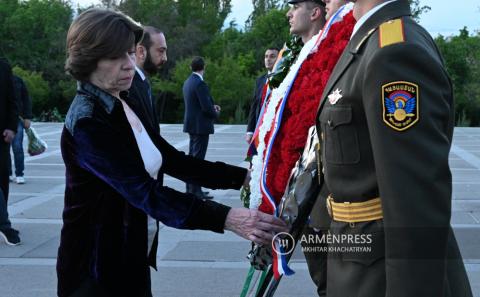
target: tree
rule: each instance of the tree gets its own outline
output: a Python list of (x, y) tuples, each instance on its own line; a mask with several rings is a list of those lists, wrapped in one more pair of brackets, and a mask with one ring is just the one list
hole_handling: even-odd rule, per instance
[(50, 92), (48, 82), (44, 80), (41, 73), (33, 71), (29, 71), (21, 68), (19, 66), (15, 66), (12, 70), (14, 74), (15, 74), (24, 80), (27, 89), (30, 97), (32, 101), (32, 110), (34, 114), (40, 114), (49, 104), (49, 98)]
[[(64, 98), (58, 87), (58, 81), (68, 79), (64, 71), (66, 33), (72, 20), (73, 11), (68, 2), (60, 0), (32, 0), (28, 1), (10, 0), (1, 0), (0, 7), (0, 50), (9, 60), (11, 64), (20, 67), (16, 69), (24, 69), (29, 75), (30, 83), (29, 87), (34, 90), (38, 90), (38, 96), (33, 97), (34, 103), (33, 109), (36, 115), (44, 108), (49, 109), (59, 105), (64, 113), (71, 98)], [(46, 90), (44, 83), (48, 83)]]
[(246, 22), (246, 26), (247, 28), (251, 28), (255, 23), (255, 22), (259, 17), (264, 15), (268, 12), (273, 9), (277, 9), (280, 7), (279, 0), (252, 0), (253, 8), (252, 12)]
[(480, 34), (471, 37), (466, 27), (460, 31), (459, 35), (447, 38), (440, 36), (436, 38), (436, 42), (440, 49), (445, 60), (447, 70), (451, 77), (453, 83), (455, 100), (456, 114), (456, 124), (460, 126), (480, 126), (480, 81), (477, 80), (480, 75)]
[(409, 0), (409, 1), (411, 5), (412, 13), (412, 17), (418, 22), (422, 14), (427, 12), (431, 10), (431, 7), (426, 5), (421, 6), (420, 4), (420, 0)]
[[(243, 123), (246, 119), (246, 108), (249, 103), (250, 97), (253, 91), (254, 78), (246, 76), (236, 59), (225, 57), (219, 60), (206, 59), (205, 81), (209, 86), (214, 101), (222, 107), (222, 112), (219, 119), (219, 123)], [(192, 58), (190, 57), (178, 61), (172, 72), (172, 78), (169, 80), (153, 79), (152, 83), (154, 92), (157, 93), (160, 91), (168, 93), (168, 102), (166, 107), (167, 111), (166, 114), (174, 114), (176, 121), (183, 119), (184, 107), (182, 88), (184, 81), (191, 75), (190, 65)]]
[(273, 47), (282, 47), (283, 45), (288, 39), (290, 35), (289, 28), (286, 16), (286, 9), (272, 9), (265, 14), (257, 18), (257, 19), (250, 30), (246, 32), (244, 45), (248, 45), (248, 47), (253, 49), (256, 65), (255, 64), (257, 70), (263, 68), (263, 56), (266, 48)]
[(212, 40), (216, 33), (220, 32), (224, 22), (231, 9), (231, 0), (136, 0), (121, 0), (118, 6), (121, 10), (144, 25), (149, 25), (157, 27), (165, 32), (169, 48), (169, 62), (164, 68), (163, 77), (168, 77), (168, 71), (175, 65), (175, 61), (190, 56), (200, 54), (200, 50)]
[[(19, 1), (6, 0), (5, 6), (0, 6), (0, 15), (8, 14), (1, 24), (0, 34), (2, 42), (0, 44), (1, 50), (13, 65), (19, 65), (23, 68), (36, 71), (42, 71), (47, 79), (53, 81), (63, 75), (63, 67), (65, 56), (65, 45), (66, 33), (71, 22), (72, 18), (72, 10), (67, 2), (59, 0), (41, 0)], [(2, 12), (1, 9), (13, 9), (11, 12)]]

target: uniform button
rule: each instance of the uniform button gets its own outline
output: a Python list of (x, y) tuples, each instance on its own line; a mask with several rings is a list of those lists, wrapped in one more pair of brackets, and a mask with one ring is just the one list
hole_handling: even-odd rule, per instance
[(324, 138), (324, 134), (325, 133), (321, 132), (321, 140), (325, 139)]
[(325, 167), (322, 167), (322, 173), (325, 174)]

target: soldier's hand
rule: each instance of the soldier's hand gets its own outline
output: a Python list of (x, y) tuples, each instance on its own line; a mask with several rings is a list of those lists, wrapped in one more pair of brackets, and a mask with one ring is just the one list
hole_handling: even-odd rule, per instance
[(232, 208), (228, 213), (225, 224), (225, 229), (229, 230), (242, 237), (261, 245), (270, 245), (275, 233), (284, 232), (288, 231), (287, 225), (281, 220), (271, 215), (269, 215), (259, 211), (245, 208)]
[(3, 133), (4, 141), (7, 143), (11, 143), (13, 139), (15, 136), (15, 132), (11, 130), (7, 129), (5, 129)]
[(249, 144), (250, 144), (253, 136), (251, 133), (247, 133), (245, 137), (246, 142)]

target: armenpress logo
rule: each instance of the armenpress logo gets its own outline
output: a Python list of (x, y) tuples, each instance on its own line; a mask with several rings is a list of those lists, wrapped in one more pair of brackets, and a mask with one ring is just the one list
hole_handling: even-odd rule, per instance
[[(292, 235), (286, 232), (280, 232), (273, 237), (272, 241), (272, 245), (273, 251), (279, 255), (287, 255), (293, 252), (295, 245), (295, 240)], [(282, 248), (283, 252), (277, 248), (277, 245), (274, 243), (278, 243), (278, 246)]]

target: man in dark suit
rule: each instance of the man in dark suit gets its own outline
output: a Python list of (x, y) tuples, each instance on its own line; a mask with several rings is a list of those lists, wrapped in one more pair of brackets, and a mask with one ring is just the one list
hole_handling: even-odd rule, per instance
[(146, 75), (151, 76), (155, 74), (158, 70), (167, 60), (167, 46), (165, 37), (162, 31), (156, 28), (149, 26), (144, 26), (144, 35), (141, 41), (137, 45), (135, 54), (136, 56), (136, 70), (132, 84), (129, 91), (131, 98), (137, 99), (136, 102), (144, 113), (149, 122), (154, 128), (156, 132), (160, 133), (160, 125), (158, 115), (155, 106), (155, 99), (152, 93), (151, 85)]
[(453, 89), (440, 53), (430, 35), (412, 19), (408, 0), (356, 0), (353, 14), (357, 21), (351, 39), (331, 75), (324, 91), (318, 112), (317, 129), (321, 144), (322, 164), (325, 184), (330, 193), (326, 202), (332, 219), (329, 235), (338, 238), (353, 238), (353, 241), (332, 242), (327, 265), (327, 297), (409, 297), (413, 296), (432, 297), (471, 297), (472, 293), (460, 252), (450, 224), (451, 210), (452, 178), (448, 161), (454, 125), (454, 110)]
[[(220, 107), (215, 105), (207, 84), (203, 81), (203, 77), (205, 69), (205, 63), (202, 57), (195, 57), (192, 61), (191, 65), (192, 73), (184, 83), (183, 88), (183, 93), (185, 105), (184, 124), (184, 132), (189, 134), (190, 141), (189, 146), (189, 155), (193, 156), (200, 159), (204, 159), (206, 154), (209, 139), (209, 135), (214, 133), (214, 121), (218, 118), (220, 111)], [(214, 198), (201, 191), (201, 187), (193, 184), (187, 184), (187, 192), (192, 193), (202, 199), (211, 199)]]
[[(143, 39), (137, 44), (135, 52), (136, 60), (136, 69), (132, 84), (129, 90), (129, 94), (133, 102), (138, 106), (138, 110), (143, 113), (142, 117), (147, 121), (158, 135), (160, 132), (160, 124), (157, 112), (155, 106), (155, 97), (153, 96), (150, 82), (146, 75), (151, 76), (156, 74), (160, 67), (166, 63), (167, 59), (167, 48), (166, 39), (163, 32), (157, 28), (145, 25)], [(155, 263), (156, 253), (150, 251), (156, 251), (158, 243), (158, 230), (159, 222), (148, 216), (148, 234), (149, 258)]]
[(18, 235), (18, 231), (12, 228), (7, 212), (9, 189), (9, 177), (8, 168), (10, 144), (15, 136), (18, 120), (18, 111), (14, 91), (13, 75), (10, 66), (6, 60), (0, 58), (0, 130), (1, 134), (0, 141), (0, 236), (10, 245), (16, 245), (20, 244), (20, 239)]
[(278, 48), (272, 48), (267, 49), (265, 53), (264, 60), (265, 67), (268, 72), (261, 76), (256, 79), (256, 84), (253, 96), (251, 103), (250, 108), (247, 125), (247, 131), (245, 139), (246, 139), (247, 143), (250, 143), (258, 121), (259, 114), (261, 110), (264, 97), (266, 92), (267, 84), (267, 77), (271, 72), (278, 56), (279, 50)]

